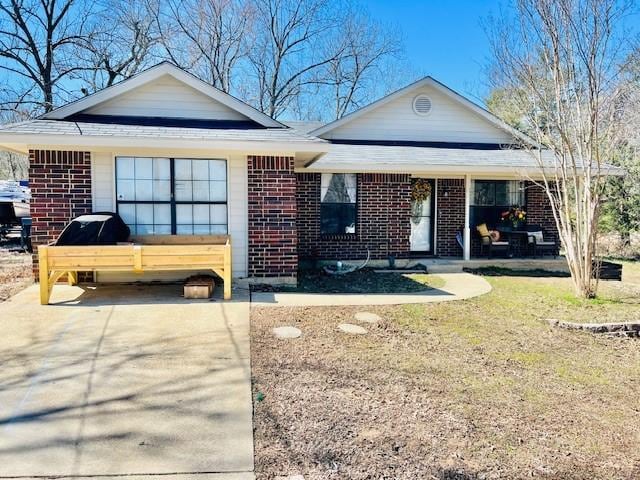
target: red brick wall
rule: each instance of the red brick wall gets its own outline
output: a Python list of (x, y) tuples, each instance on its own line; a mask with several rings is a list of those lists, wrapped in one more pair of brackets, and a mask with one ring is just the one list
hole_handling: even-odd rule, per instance
[(298, 267), (296, 220), (296, 176), (294, 172), (294, 157), (248, 156), (248, 247), (249, 265), (248, 272), (250, 277), (296, 277)]
[(558, 233), (556, 224), (553, 215), (549, 199), (543, 187), (539, 186), (532, 182), (527, 182), (526, 195), (527, 225), (540, 225), (543, 229), (545, 236), (554, 240), (558, 240)]
[(356, 234), (334, 235), (324, 236), (320, 234), (320, 173), (302, 173), (297, 175), (297, 207), (298, 251), (301, 258), (314, 259), (356, 259), (365, 258), (369, 249), (372, 259), (385, 259), (390, 255), (405, 257), (409, 254), (411, 177), (407, 174), (358, 174), (357, 185), (357, 213)]
[(438, 256), (442, 256), (463, 257), (463, 252), (456, 239), (456, 233), (464, 227), (465, 187), (463, 179), (437, 179), (437, 240), (436, 247)]
[(37, 279), (38, 268), (37, 257), (37, 246), (48, 243), (56, 239), (61, 231), (71, 219), (79, 215), (91, 212), (92, 205), (91, 182), (91, 163), (90, 152), (38, 150), (30, 150), (29, 155), (29, 179), (32, 197), (31, 203), (32, 231), (32, 241), (34, 248), (34, 273)]

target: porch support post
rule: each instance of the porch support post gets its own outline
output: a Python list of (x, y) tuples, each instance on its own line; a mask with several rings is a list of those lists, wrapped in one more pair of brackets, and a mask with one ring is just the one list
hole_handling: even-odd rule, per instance
[(465, 177), (465, 203), (464, 224), (463, 235), (464, 245), (463, 254), (464, 260), (470, 260), (471, 252), (470, 216), (471, 187), (471, 176), (467, 174)]

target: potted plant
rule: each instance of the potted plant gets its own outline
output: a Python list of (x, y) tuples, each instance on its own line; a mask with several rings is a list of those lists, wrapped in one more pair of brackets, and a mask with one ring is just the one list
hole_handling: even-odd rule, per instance
[(526, 211), (521, 207), (514, 206), (501, 214), (501, 222), (509, 224), (515, 230), (519, 230), (522, 226), (526, 219)]

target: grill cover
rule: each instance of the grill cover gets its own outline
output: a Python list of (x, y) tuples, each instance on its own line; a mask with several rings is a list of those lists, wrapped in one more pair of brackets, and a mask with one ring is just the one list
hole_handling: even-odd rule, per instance
[(77, 217), (68, 224), (56, 240), (55, 245), (113, 245), (119, 242), (124, 242), (129, 238), (130, 230), (118, 214), (109, 212), (99, 212)]

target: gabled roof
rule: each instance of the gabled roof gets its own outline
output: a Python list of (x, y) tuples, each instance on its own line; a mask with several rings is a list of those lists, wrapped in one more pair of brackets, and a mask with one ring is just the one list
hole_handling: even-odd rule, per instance
[(265, 127), (282, 128), (286, 126), (238, 99), (212, 86), (173, 64), (165, 61), (118, 83), (80, 99), (58, 108), (41, 116), (40, 119), (57, 120), (63, 120), (73, 115), (77, 114), (155, 80), (163, 76), (168, 75), (205, 95), (210, 98), (240, 113), (248, 118)]
[(370, 112), (390, 102), (411, 92), (427, 86), (432, 88), (481, 117), (494, 126), (508, 133), (517, 139), (529, 145), (537, 146), (537, 143), (533, 139), (509, 125), (493, 114), (440, 82), (429, 76), (427, 76), (376, 101), (341, 118), (309, 132), (312, 135), (321, 136), (337, 128), (365, 115)]

